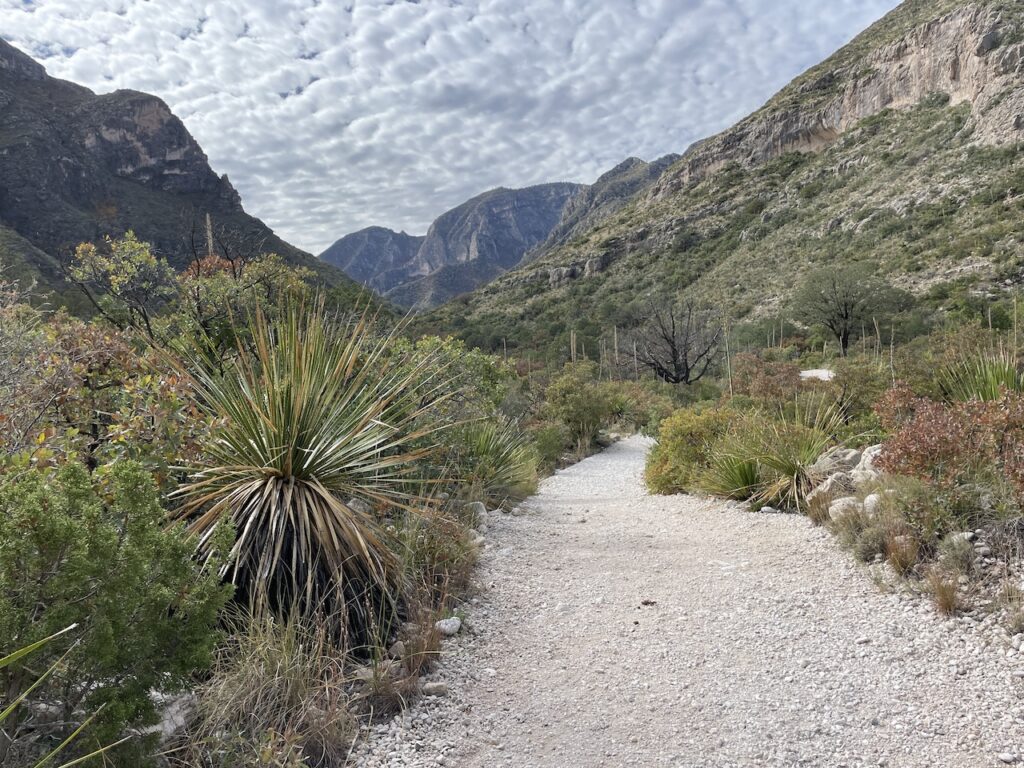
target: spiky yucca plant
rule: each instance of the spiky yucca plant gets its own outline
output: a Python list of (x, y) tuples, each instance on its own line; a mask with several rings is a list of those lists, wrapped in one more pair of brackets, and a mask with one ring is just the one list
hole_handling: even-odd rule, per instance
[(1006, 392), (1024, 392), (1024, 376), (1019, 371), (1015, 355), (1004, 349), (964, 357), (958, 361), (947, 366), (941, 371), (939, 381), (942, 392), (949, 401), (968, 401), (972, 400), (989, 401), (997, 400)]
[(755, 501), (764, 504), (773, 504), (803, 512), (806, 508), (806, 497), (814, 487), (824, 479), (823, 474), (815, 470), (814, 465), (824, 452), (834, 444), (836, 434), (844, 424), (844, 415), (839, 404), (816, 398), (797, 400), (793, 416), (769, 423), (761, 437), (763, 449), (758, 459), (766, 477), (764, 488), (755, 496)]
[(375, 505), (416, 509), (430, 490), (417, 482), (416, 462), (432, 450), (430, 435), (440, 427), (422, 425), (420, 416), (435, 400), (445, 373), (429, 355), (410, 363), (387, 354), (394, 335), (376, 335), (367, 316), (343, 325), (326, 318), (322, 302), (286, 308), (272, 325), (260, 312), (253, 319), (251, 350), (241, 345), (235, 366), (223, 376), (195, 359), (191, 373), (197, 398), (220, 423), (214, 441), (206, 448), (204, 465), (194, 468), (191, 480), (179, 493), (183, 503), (180, 513), (198, 539), (200, 553), (207, 556), (220, 522), (230, 520), (236, 533), (225, 574), (254, 608), (310, 613), (323, 609), (345, 615), (350, 639), (366, 642), (373, 625), (394, 616), (401, 589), (400, 567), (372, 512), (348, 501), (353, 498)]
[(523, 499), (535, 490), (537, 479), (537, 457), (529, 439), (515, 422), (505, 419), (495, 418), (471, 423), (461, 428), (454, 452), (454, 471), (472, 496), (498, 505)]

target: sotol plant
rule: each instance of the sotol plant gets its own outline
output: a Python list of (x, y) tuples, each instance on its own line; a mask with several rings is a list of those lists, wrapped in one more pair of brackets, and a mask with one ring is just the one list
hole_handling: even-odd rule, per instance
[(1006, 392), (1024, 393), (1024, 376), (1018, 370), (1017, 360), (1011, 352), (1001, 349), (997, 351), (967, 357), (945, 367), (940, 374), (940, 388), (948, 400), (965, 402), (973, 400), (988, 401), (998, 400)]
[[(257, 312), (252, 329), (253, 351), (241, 347), (235, 367), (223, 376), (195, 362), (193, 376), (197, 398), (209, 408), (222, 426), (183, 491), (181, 516), (188, 519), (204, 556), (210, 556), (210, 537), (219, 522), (228, 518), (236, 529), (236, 540), (228, 556), (227, 574), (255, 609), (339, 612), (347, 617), (349, 637), (366, 641), (373, 622), (394, 614), (401, 591), (401, 567), (368, 506), (418, 508), (429, 489), (417, 481), (417, 462), (432, 450), (430, 435), (438, 429), (420, 418), (432, 404), (446, 374), (428, 354), (408, 366), (387, 353), (394, 336), (376, 334), (368, 317), (340, 326), (324, 315), (322, 304), (291, 306), (273, 325)], [(354, 497), (367, 504), (349, 504)]]

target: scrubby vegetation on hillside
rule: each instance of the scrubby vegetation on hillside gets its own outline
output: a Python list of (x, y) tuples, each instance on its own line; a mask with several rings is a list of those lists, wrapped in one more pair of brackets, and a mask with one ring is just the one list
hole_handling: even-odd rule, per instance
[(748, 503), (753, 510), (798, 512), (829, 528), (858, 559), (870, 564), (888, 564), (887, 577), (930, 595), (941, 612), (995, 612), (1012, 635), (1024, 628), (1019, 583), (1024, 571), (1024, 390), (1015, 303), (994, 302), (955, 314), (934, 310), (925, 325), (933, 329), (905, 343), (852, 345), (844, 358), (839, 345), (823, 357), (818, 334), (791, 330), (785, 341), (742, 356), (719, 369), (724, 396), (678, 410), (663, 421), (646, 469), (647, 484), (655, 493), (704, 493)]
[[(477, 351), (450, 337), (413, 338), (404, 324), (365, 306), (341, 304), (316, 293), (301, 272), (270, 255), (238, 263), (210, 254), (179, 274), (133, 235), (79, 247), (69, 272), (94, 308), (91, 321), (33, 306), (31, 288), (8, 280), (0, 286), (0, 614), (4, 629), (0, 685), (18, 706), (5, 717), (0, 753), (4, 766), (31, 766), (55, 748), (66, 761), (100, 750), (107, 765), (318, 765), (345, 755), (362, 719), (390, 714), (415, 698), (440, 649), (438, 621), (452, 616), (470, 588), (483, 514), (512, 506), (534, 490), (539, 476), (595, 451), (617, 429), (651, 428), (681, 402), (669, 386), (622, 380), (583, 358), (560, 369), (540, 369)], [(193, 718), (167, 742), (163, 708), (185, 691), (195, 693)]]
[[(970, 127), (971, 104), (950, 105), (946, 94), (935, 94), (907, 111), (888, 110), (866, 119), (819, 153), (790, 153), (753, 167), (730, 166), (666, 198), (636, 200), (612, 218), (548, 256), (424, 318), (423, 327), (453, 329), (470, 343), (492, 351), (504, 347), (553, 361), (568, 348), (572, 331), (588, 350), (611, 345), (613, 334), (643, 325), (651, 300), (665, 293), (689, 295), (718, 310), (730, 324), (801, 319), (797, 276), (842, 265), (953, 310), (955, 295), (998, 293), (1020, 278), (1024, 243), (1021, 147), (978, 145)], [(598, 258), (608, 267), (566, 280), (548, 279), (551, 269)], [(902, 333), (912, 326), (909, 316), (895, 327)], [(875, 334), (868, 320), (865, 335)]]

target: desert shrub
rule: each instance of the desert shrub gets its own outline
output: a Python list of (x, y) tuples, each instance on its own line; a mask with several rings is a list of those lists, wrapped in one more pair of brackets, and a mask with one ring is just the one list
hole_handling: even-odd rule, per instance
[(648, 455), (645, 476), (648, 487), (655, 493), (667, 494), (691, 491), (698, 489), (698, 478), (709, 465), (712, 445), (727, 431), (731, 416), (727, 411), (714, 407), (678, 409), (663, 421), (658, 432), (658, 441)]
[(592, 361), (567, 364), (548, 386), (545, 392), (545, 410), (550, 417), (563, 423), (570, 433), (570, 437), (580, 453), (585, 453), (594, 445), (601, 429), (609, 423), (613, 415), (613, 404), (606, 389), (596, 380), (597, 366)]
[[(410, 373), (425, 390), (432, 390), (440, 386), (445, 390), (446, 397), (435, 399), (428, 414), (435, 420), (458, 422), (491, 417), (501, 412), (516, 418), (523, 407), (509, 402), (518, 396), (514, 369), (499, 358), (468, 347), (459, 339), (428, 336), (413, 342), (401, 337), (392, 338), (385, 353), (398, 370)], [(444, 377), (438, 378), (437, 371), (444, 371)]]
[(892, 387), (891, 372), (887, 365), (872, 357), (857, 356), (839, 359), (832, 364), (836, 375), (831, 384), (833, 390), (843, 412), (846, 424), (842, 430), (844, 437), (855, 438), (864, 443), (876, 442), (881, 433), (881, 426), (873, 407)]
[(854, 555), (859, 561), (867, 563), (873, 562), (877, 555), (886, 556), (889, 537), (889, 530), (883, 522), (870, 522), (861, 529), (852, 542), (851, 548)]
[(266, 615), (256, 618), (236, 617), (230, 639), (220, 648), (210, 677), (196, 692), (196, 713), (182, 741), (169, 751), (174, 765), (192, 768), (234, 768), (238, 766), (279, 767), (331, 766), (344, 764), (359, 726), (350, 710), (349, 682), (346, 678), (344, 652), (335, 645), (330, 626), (322, 623), (307, 623), (297, 619), (281, 620)]
[(573, 447), (571, 434), (567, 426), (560, 422), (547, 420), (534, 423), (528, 427), (538, 458), (538, 469), (542, 472), (549, 473), (557, 467), (561, 458), (565, 452)]
[(998, 400), (943, 403), (896, 392), (881, 404), (885, 421), (894, 425), (893, 435), (885, 442), (879, 466), (892, 473), (918, 478), (945, 492), (954, 501), (966, 494), (975, 496), (981, 503), (980, 508), (995, 518), (1012, 514), (1024, 496), (1024, 396), (1005, 392)]
[[(413, 513), (406, 513), (395, 524), (405, 582), (414, 586), (419, 593), (413, 603), (422, 603), (431, 607), (443, 605), (447, 598), (463, 591), (468, 587), (473, 567), (477, 560), (478, 551), (471, 542), (469, 529), (457, 516), (452, 509), (433, 505)], [(386, 631), (389, 617), (385, 616), (379, 622)]]
[(801, 389), (800, 366), (794, 362), (768, 360), (750, 353), (735, 355), (733, 362), (733, 388), (735, 393), (748, 396), (763, 401), (776, 403), (792, 401)]
[(609, 401), (611, 413), (610, 420), (623, 429), (629, 431), (641, 431), (647, 434), (656, 434), (660, 423), (676, 409), (675, 399), (672, 395), (672, 386), (658, 382), (646, 381), (611, 381), (601, 385)]
[(515, 422), (496, 417), (485, 421), (476, 421), (449, 431), (445, 438), (452, 473), (462, 485), (460, 495), (470, 499), (484, 501), (493, 507), (523, 499), (535, 490), (537, 481), (537, 456), (530, 438)]
[[(0, 489), (0, 626), (5, 627), (0, 656), (75, 624), (76, 630), (50, 643), (31, 659), (33, 669), (43, 668), (68, 651), (67, 660), (28, 695), (29, 706), (11, 713), (0, 738), (0, 763), (6, 766), (35, 765), (34, 750), (52, 748), (101, 705), (103, 712), (79, 747), (88, 750), (114, 738), (124, 726), (152, 724), (155, 713), (150, 691), (175, 692), (188, 686), (194, 673), (205, 668), (216, 641), (215, 618), (230, 594), (220, 583), (216, 557), (201, 567), (192, 560), (193, 546), (180, 527), (167, 528), (153, 480), (138, 464), (124, 460), (103, 473), (89, 475), (81, 465), (72, 462), (55, 471), (37, 468), (6, 479)], [(22, 663), (0, 670), (0, 684), (6, 695), (15, 698), (37, 678)], [(129, 765), (138, 765), (137, 740), (107, 757)], [(46, 709), (59, 713), (46, 720), (26, 713)], [(211, 530), (211, 543), (224, 544), (225, 537)]]
[(0, 462), (15, 469), (33, 465), (59, 463), (73, 458), (94, 469), (126, 458), (142, 462), (163, 488), (170, 488), (177, 480), (177, 466), (196, 457), (210, 426), (191, 397), (187, 384), (158, 354), (137, 349), (130, 335), (95, 322), (85, 322), (59, 314), (29, 333), (30, 345), (0, 348), (4, 371), (0, 376), (0, 422), (6, 426), (0, 439)]

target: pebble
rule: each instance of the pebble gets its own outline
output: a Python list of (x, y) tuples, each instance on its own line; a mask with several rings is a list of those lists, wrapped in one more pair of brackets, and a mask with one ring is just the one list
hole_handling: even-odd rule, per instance
[(453, 616), (448, 618), (442, 619), (435, 622), (435, 627), (444, 637), (450, 637), (458, 634), (462, 627), (462, 620), (457, 616)]

